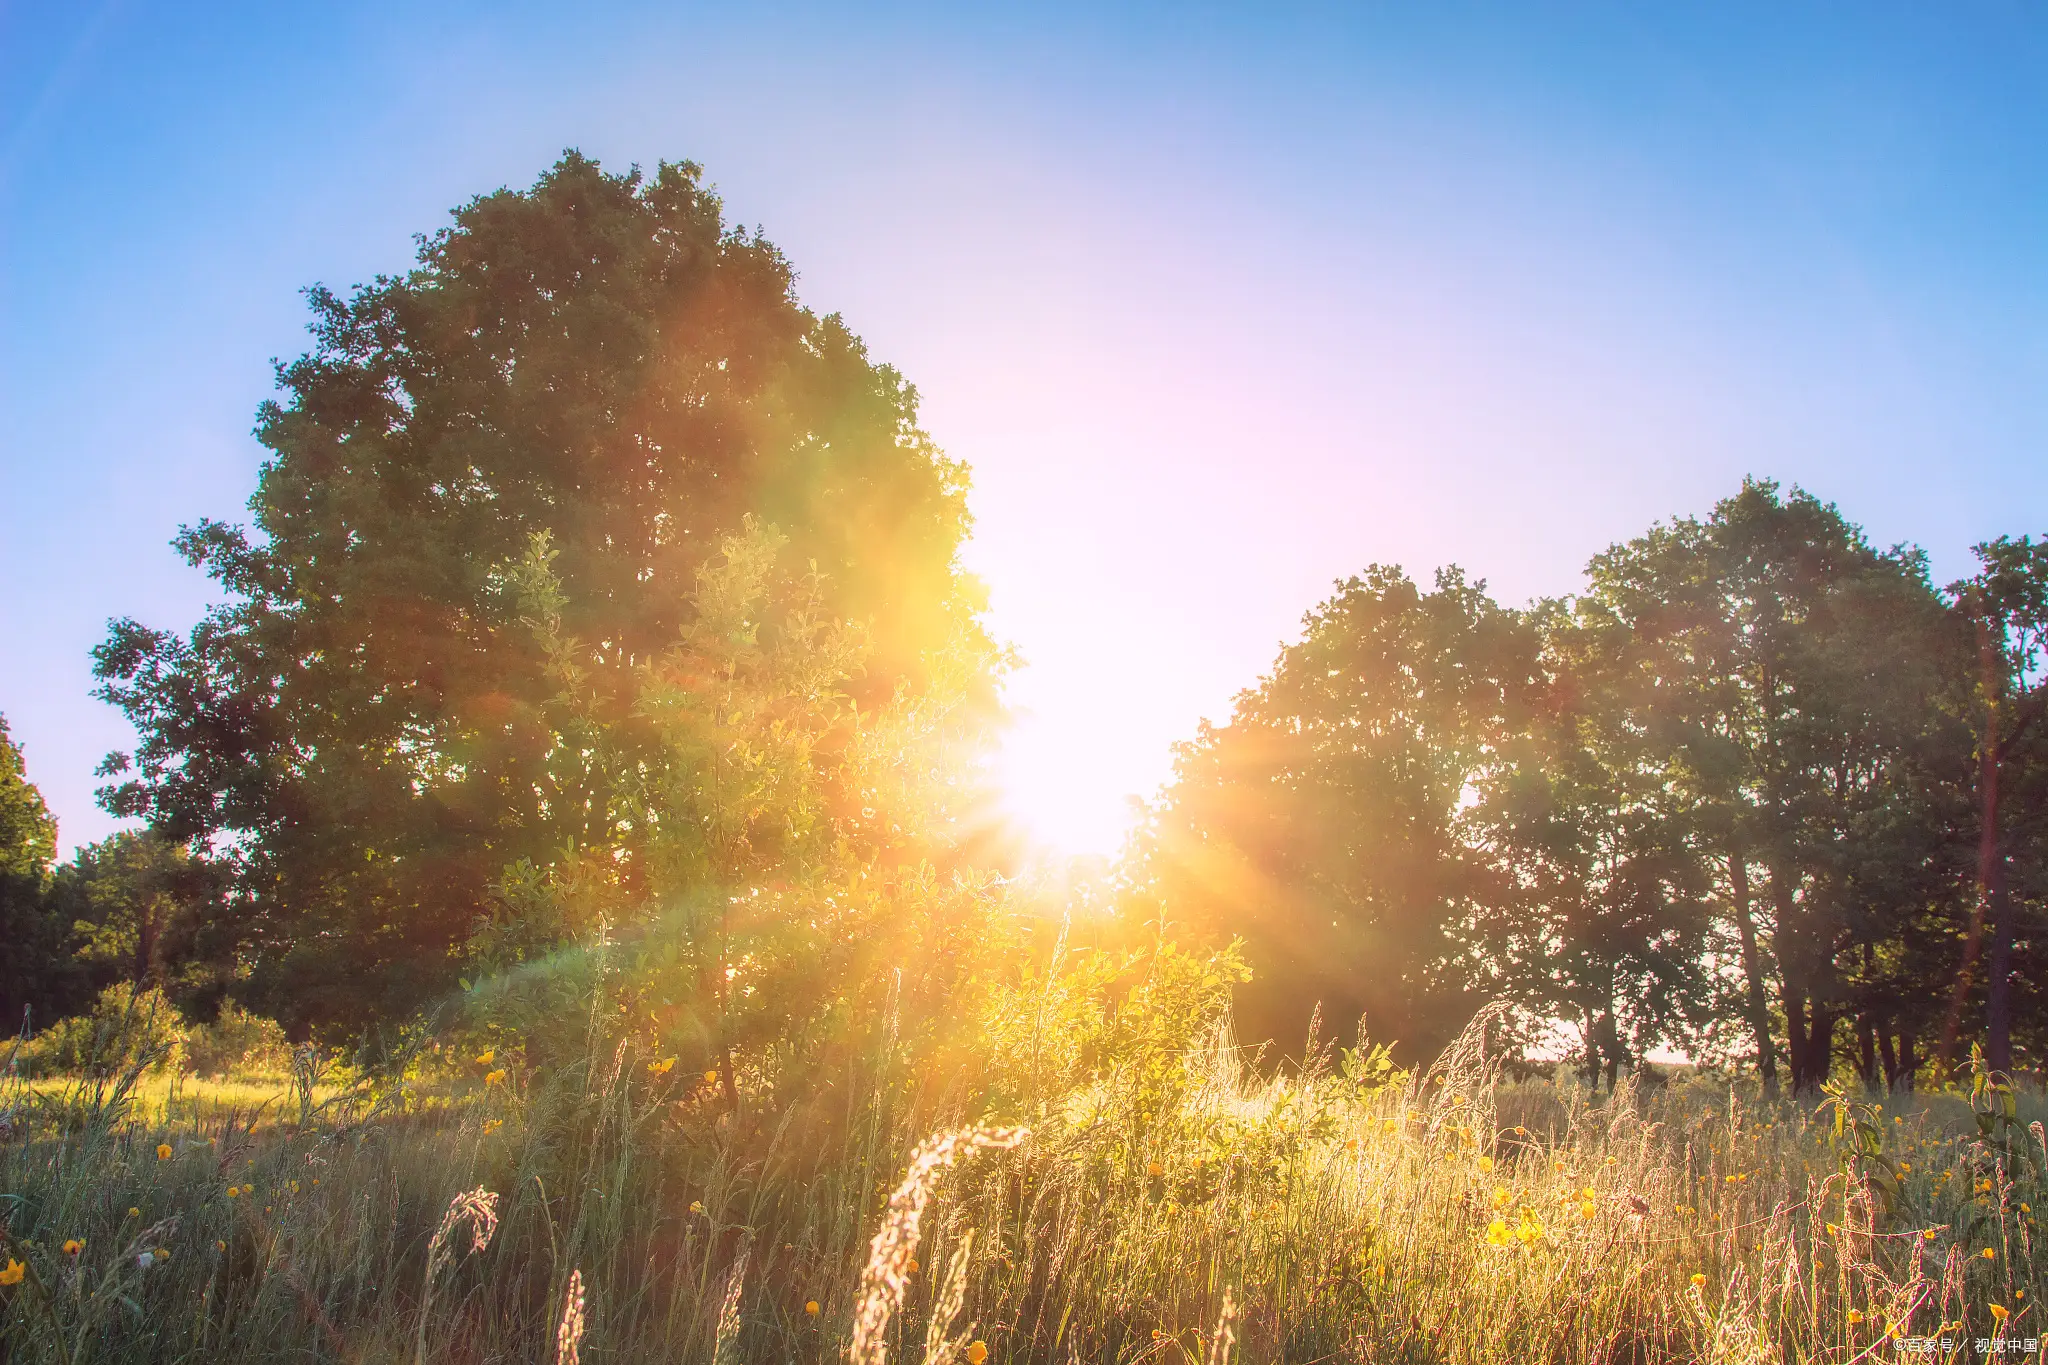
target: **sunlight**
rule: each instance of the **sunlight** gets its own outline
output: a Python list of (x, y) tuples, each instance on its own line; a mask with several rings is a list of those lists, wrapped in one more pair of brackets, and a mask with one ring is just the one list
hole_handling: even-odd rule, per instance
[(1142, 771), (1143, 755), (1134, 755), (1128, 735), (1120, 732), (1112, 716), (1062, 716), (1056, 725), (1049, 716), (1025, 713), (1017, 718), (993, 762), (1003, 814), (1017, 825), (1036, 852), (1063, 858), (1087, 855), (1116, 855), (1133, 823), (1133, 796), (1152, 785)]

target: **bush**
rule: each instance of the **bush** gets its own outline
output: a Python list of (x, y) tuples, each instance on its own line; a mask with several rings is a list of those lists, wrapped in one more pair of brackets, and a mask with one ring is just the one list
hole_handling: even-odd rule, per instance
[(277, 1021), (252, 1013), (231, 1001), (223, 1003), (213, 1023), (192, 1028), (187, 1039), (186, 1069), (202, 1075), (217, 1076), (232, 1072), (284, 1073), (290, 1068), (290, 1044)]
[(182, 1065), (189, 1030), (180, 1014), (160, 989), (136, 990), (132, 984), (123, 981), (102, 990), (89, 1014), (64, 1019), (33, 1036), (23, 1054), (24, 1070), (37, 1075), (65, 1072), (97, 1076), (111, 1075), (145, 1060), (153, 1071)]

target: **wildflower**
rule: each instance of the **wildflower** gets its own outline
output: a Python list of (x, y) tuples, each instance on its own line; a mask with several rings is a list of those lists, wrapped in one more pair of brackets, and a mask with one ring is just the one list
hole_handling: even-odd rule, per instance
[(8, 1258), (4, 1269), (0, 1269), (0, 1286), (10, 1286), (20, 1283), (25, 1276), (26, 1270), (24, 1263)]
[(1588, 1220), (1593, 1219), (1597, 1213), (1597, 1203), (1590, 1198), (1581, 1202), (1579, 1209), (1581, 1217)]
[(1924, 1240), (1929, 1241), (1934, 1240), (1937, 1234), (1935, 1228), (1924, 1229), (1922, 1235)]
[(1148, 1176), (1156, 1178), (1163, 1174), (1163, 1168), (1159, 1162), (1154, 1161), (1148, 1163), (1146, 1170)]
[(966, 1352), (966, 1358), (970, 1365), (983, 1365), (988, 1355), (988, 1348), (984, 1341), (977, 1339), (971, 1343)]
[(1859, 1309), (1852, 1308), (1848, 1311), (1847, 1320), (1850, 1325), (1857, 1325), (1865, 1322), (1865, 1314)]
[(475, 1058), (475, 1065), (489, 1067), (495, 1059), (495, 1049), (487, 1049)]
[(171, 1254), (168, 1249), (161, 1247), (155, 1247), (153, 1253), (155, 1259), (159, 1262), (167, 1261), (171, 1258)]
[(131, 1206), (128, 1212), (128, 1217), (133, 1218), (140, 1218), (140, 1208)]
[(1493, 1193), (1493, 1205), (1497, 1208), (1505, 1206), (1509, 1201), (1510, 1195), (1508, 1190), (1504, 1187), (1496, 1187)]
[(225, 1192), (227, 1198), (232, 1199), (238, 1198), (241, 1193), (240, 1187), (236, 1185), (229, 1185)]
[(814, 1318), (820, 1315), (821, 1309), (820, 1304), (815, 1300), (808, 1300), (804, 1306), (804, 1312), (809, 1316)]
[[(1356, 1152), (1359, 1147), (1359, 1142), (1357, 1138), (1351, 1138), (1346, 1141), (1345, 1147), (1347, 1151)], [(1199, 1164), (1199, 1157), (1196, 1162)]]
[(1694, 1273), (1690, 1278), (1690, 1282), (1695, 1289), (1702, 1288), (1707, 1284), (1707, 1276), (1703, 1273)]
[(1566, 1168), (1566, 1164), (1563, 1160), (1559, 1159), (1553, 1162), (1554, 1172), (1560, 1174), (1564, 1172)]
[(693, 1200), (689, 1206), (689, 1211), (694, 1214), (703, 1214), (705, 1210), (702, 1202)]
[(1617, 1164), (1617, 1158), (1610, 1155), (1605, 1159), (1605, 1164), (1609, 1166), (1613, 1166)]
[(85, 1244), (83, 1239), (66, 1239), (62, 1245), (63, 1255), (74, 1257), (81, 1252)]
[(2009, 1310), (2000, 1304), (1992, 1303), (1988, 1307), (1995, 1320), (2002, 1325), (2009, 1316)]
[(718, 1072), (714, 1069), (708, 1069), (703, 1074), (703, 1079), (706, 1085), (716, 1084), (718, 1077)]
[(677, 1059), (674, 1055), (665, 1059), (647, 1064), (647, 1069), (650, 1075), (654, 1077), (666, 1076), (676, 1065)]
[(497, 1069), (487, 1073), (484, 1078), (484, 1082), (487, 1086), (499, 1084), (505, 1080), (506, 1074), (505, 1069)]
[(1488, 1156), (1482, 1155), (1477, 1158), (1477, 1167), (1482, 1174), (1492, 1172), (1494, 1165), (1493, 1160)]
[(503, 1119), (487, 1119), (482, 1126), (483, 1135), (488, 1136), (493, 1133), (503, 1125)]
[(160, 1143), (156, 1149), (156, 1155), (160, 1161), (169, 1160), (173, 1154), (173, 1149), (169, 1143)]
[(1839, 1230), (1836, 1224), (1829, 1222), (1825, 1225), (1828, 1236), (1834, 1236), (1838, 1235)]
[(1526, 1213), (1516, 1231), (1516, 1236), (1524, 1247), (1530, 1246), (1543, 1234), (1544, 1228), (1540, 1221)]
[(1996, 1253), (1993, 1248), (1985, 1247), (1981, 1254), (1986, 1261), (1996, 1260)]
[(136, 1261), (138, 1268), (147, 1270), (155, 1263), (155, 1255), (150, 1251), (145, 1251), (137, 1254)]
[(1509, 1244), (1511, 1239), (1507, 1224), (1503, 1218), (1495, 1217), (1490, 1224), (1486, 1236), (1487, 1244), (1497, 1247), (1503, 1247)]
[(216, 1251), (224, 1253), (227, 1249), (227, 1245), (224, 1240), (216, 1239)]

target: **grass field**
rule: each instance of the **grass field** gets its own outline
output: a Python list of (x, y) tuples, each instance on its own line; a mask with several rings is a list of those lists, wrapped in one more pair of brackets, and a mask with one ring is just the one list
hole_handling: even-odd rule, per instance
[[(710, 1086), (619, 1047), (548, 1076), (452, 1079), (425, 1096), (402, 1087), (301, 1096), (268, 1080), (147, 1085), (64, 1111), (69, 1132), (39, 1126), (52, 1092), (13, 1089), (14, 1136), (0, 1150), (7, 1237), (0, 1337), (10, 1361), (760, 1360), (971, 1361), (1843, 1361), (1917, 1358), (1920, 1338), (2040, 1360), (2041, 1263), (2033, 1240), (2048, 1154), (2034, 1101), (1962, 1095), (1771, 1102), (1701, 1080), (1597, 1100), (1570, 1083), (1508, 1083), (1475, 1046), (1384, 1084), (1324, 1066), (1278, 1080), (1254, 1075), (1220, 1036), (1039, 1102), (1023, 1133), (977, 1130), (925, 1089), (859, 1068), (828, 1088), (829, 1102), (776, 1113), (718, 1112)], [(562, 1339), (572, 1284), (582, 1295), (579, 1340)]]

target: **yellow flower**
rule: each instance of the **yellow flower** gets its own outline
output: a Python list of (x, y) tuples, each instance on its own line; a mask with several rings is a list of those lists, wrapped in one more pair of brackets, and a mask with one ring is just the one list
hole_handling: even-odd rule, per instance
[(1990, 1311), (1996, 1321), (2002, 1324), (2009, 1317), (2009, 1310), (2000, 1304), (1993, 1303), (1988, 1305)]
[(1922, 1236), (1924, 1240), (1931, 1241), (1935, 1239), (1937, 1234), (1935, 1229), (1930, 1228), (1923, 1230)]
[(169, 1160), (173, 1154), (173, 1149), (169, 1143), (160, 1143), (156, 1149), (156, 1155), (160, 1161)]
[(1865, 1321), (1865, 1316), (1861, 1310), (1852, 1308), (1848, 1311), (1847, 1320), (1850, 1325), (1855, 1325), (1860, 1324)]
[(226, 1198), (233, 1199), (238, 1198), (241, 1192), (239, 1187), (235, 1185), (230, 1185), (226, 1190)]
[(1609, 1166), (1613, 1166), (1617, 1164), (1618, 1159), (1614, 1156), (1610, 1156), (1605, 1159), (1605, 1164)]
[(1836, 1224), (1829, 1222), (1826, 1225), (1826, 1231), (1830, 1236), (1834, 1236), (1838, 1234), (1839, 1230)]
[(1499, 1247), (1508, 1245), (1511, 1239), (1507, 1224), (1503, 1218), (1497, 1217), (1491, 1222), (1486, 1235), (1486, 1240), (1489, 1245)]
[(650, 1075), (658, 1077), (668, 1074), (674, 1067), (677, 1061), (677, 1057), (671, 1056), (665, 1059), (647, 1064), (647, 1069)]
[(216, 1242), (216, 1248), (217, 1252), (225, 1252), (227, 1249), (226, 1241), (217, 1239)]
[(1996, 1253), (1993, 1248), (1987, 1247), (1982, 1250), (1982, 1257), (1988, 1261), (1996, 1259)]
[(486, 1086), (500, 1084), (505, 1080), (506, 1074), (505, 1069), (499, 1069), (488, 1072), (484, 1078)]
[(156, 1260), (160, 1262), (168, 1261), (172, 1255), (168, 1249), (159, 1247), (153, 1249), (153, 1254)]
[(815, 1300), (808, 1300), (804, 1306), (804, 1310), (807, 1315), (812, 1317), (816, 1317), (820, 1314), (821, 1310), (820, 1304)]
[(1504, 1187), (1496, 1187), (1493, 1193), (1493, 1205), (1497, 1208), (1503, 1207), (1509, 1202), (1510, 1196), (1509, 1191)]
[(1359, 1147), (1359, 1142), (1357, 1138), (1351, 1138), (1346, 1141), (1345, 1147), (1347, 1151), (1356, 1152)]
[(1147, 1169), (1147, 1174), (1151, 1177), (1160, 1177), (1163, 1173), (1163, 1168), (1158, 1161), (1148, 1162)]
[(1707, 1282), (1707, 1276), (1702, 1273), (1694, 1273), (1690, 1278), (1690, 1282), (1694, 1288), (1703, 1288)]
[(966, 1352), (966, 1358), (970, 1365), (983, 1365), (988, 1355), (988, 1347), (984, 1341), (977, 1339), (971, 1343)]
[(26, 1271), (24, 1263), (9, 1258), (4, 1269), (0, 1269), (0, 1286), (10, 1286), (20, 1283), (24, 1278)]
[(908, 1260), (906, 1267), (906, 1272), (910, 1274), (915, 1274), (919, 1269), (919, 1262), (913, 1257)]
[(1581, 1203), (1579, 1209), (1582, 1218), (1590, 1220), (1597, 1215), (1597, 1203), (1589, 1198)]
[(703, 1080), (708, 1085), (715, 1084), (718, 1079), (718, 1073), (716, 1069), (708, 1069), (703, 1074)]
[(493, 1133), (503, 1125), (503, 1119), (487, 1119), (482, 1126), (482, 1134), (487, 1136)]
[(1478, 1170), (1482, 1173), (1490, 1173), (1494, 1168), (1494, 1161), (1488, 1156), (1482, 1155), (1477, 1158), (1477, 1164)]
[(83, 1239), (66, 1239), (62, 1245), (63, 1254), (67, 1256), (76, 1256), (81, 1252), (85, 1244)]
[(689, 1207), (690, 1213), (702, 1215), (705, 1211), (704, 1206), (701, 1201), (692, 1201)]
[(131, 1206), (127, 1213), (130, 1218), (140, 1218), (140, 1208)]
[(495, 1059), (495, 1049), (488, 1049), (474, 1058), (476, 1065), (487, 1067), (491, 1065)]

